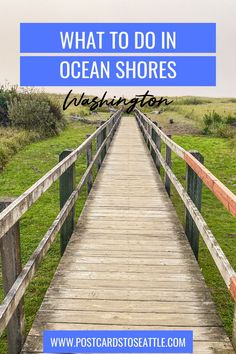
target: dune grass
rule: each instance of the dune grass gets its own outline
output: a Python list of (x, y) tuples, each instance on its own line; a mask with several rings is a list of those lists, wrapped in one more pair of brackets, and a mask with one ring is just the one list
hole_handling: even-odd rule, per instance
[(0, 172), (4, 167), (10, 159), (16, 152), (20, 150), (25, 146), (34, 141), (38, 140), (39, 138), (38, 134), (34, 132), (28, 132), (24, 130), (20, 130), (13, 128), (7, 127), (9, 128), (1, 128), (0, 126)]

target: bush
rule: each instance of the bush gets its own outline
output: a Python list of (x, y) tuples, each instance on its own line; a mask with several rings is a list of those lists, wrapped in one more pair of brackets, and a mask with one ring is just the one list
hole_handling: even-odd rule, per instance
[(9, 113), (9, 117), (13, 126), (19, 128), (31, 131), (35, 131), (39, 133), (41, 137), (47, 137), (52, 136), (58, 134), (59, 130), (64, 127), (65, 123), (59, 104), (43, 93), (27, 92), (29, 93), (20, 93), (15, 97), (11, 101), (11, 102), (8, 106)]
[(228, 115), (225, 120), (226, 122), (226, 124), (231, 125), (236, 125), (236, 116), (234, 116)]
[(204, 115), (203, 120), (204, 126), (203, 133), (207, 135), (212, 135), (225, 138), (228, 137), (233, 137), (236, 133), (236, 129), (235, 129), (231, 126), (236, 120), (235, 118), (231, 116), (223, 117), (214, 111), (208, 113)]
[(235, 136), (235, 132), (234, 129), (233, 129), (229, 126), (225, 124), (220, 125), (216, 130), (216, 134), (215, 135), (219, 137), (226, 138), (233, 138)]
[(16, 88), (14, 87), (10, 88), (2, 86), (0, 88), (0, 125), (4, 126), (5, 127), (9, 126), (11, 124), (8, 112), (8, 106), (11, 100), (12, 99), (17, 96)]
[(83, 117), (91, 115), (92, 112), (90, 111), (88, 107), (80, 107), (76, 109), (69, 110), (68, 115), (73, 116), (79, 117)]

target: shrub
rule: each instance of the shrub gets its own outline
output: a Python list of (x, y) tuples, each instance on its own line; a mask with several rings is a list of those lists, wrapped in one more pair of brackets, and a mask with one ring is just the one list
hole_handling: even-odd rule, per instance
[(231, 125), (236, 125), (236, 116), (234, 116), (228, 115), (225, 120), (226, 122), (226, 124)]
[(232, 129), (229, 125), (224, 124), (220, 125), (216, 130), (216, 134), (215, 135), (219, 137), (226, 138), (233, 138), (235, 136), (235, 132), (234, 129)]
[(27, 92), (29, 93), (19, 93), (16, 98), (15, 96), (11, 101), (8, 107), (9, 111), (9, 117), (11, 121), (13, 126), (23, 129), (31, 131), (35, 131), (39, 133), (41, 137), (45, 137), (52, 136), (58, 134), (59, 130), (64, 127), (65, 123), (59, 104), (43, 93)]
[(91, 112), (88, 107), (78, 107), (80, 108), (70, 110), (68, 113), (70, 116), (83, 117), (88, 116), (92, 113)]
[(2, 86), (0, 88), (0, 125), (6, 127), (10, 125), (10, 120), (8, 112), (8, 106), (12, 98), (16, 97), (17, 96), (16, 87), (12, 87), (10, 88)]
[(230, 138), (234, 136), (236, 132), (236, 129), (230, 126), (236, 121), (236, 119), (235, 118), (231, 116), (223, 117), (214, 111), (208, 113), (204, 115), (203, 120), (204, 126), (203, 133), (208, 135), (212, 135), (220, 137), (230, 137)]

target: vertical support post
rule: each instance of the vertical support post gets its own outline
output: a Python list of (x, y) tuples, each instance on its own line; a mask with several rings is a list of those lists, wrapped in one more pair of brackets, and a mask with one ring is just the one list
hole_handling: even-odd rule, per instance
[(146, 134), (147, 130), (147, 123), (144, 119), (143, 121), (144, 129), (144, 139), (147, 145), (147, 138)]
[[(156, 146), (156, 139), (157, 135), (156, 131), (152, 128), (151, 129), (151, 134), (152, 140)], [(151, 155), (156, 166), (156, 157), (157, 159), (155, 151), (151, 148)], [(156, 125), (157, 125), (157, 122), (152, 122)]]
[[(171, 149), (167, 144), (166, 146), (166, 161), (167, 165), (171, 168), (172, 167), (171, 154)], [(166, 172), (165, 174), (165, 188), (167, 192), (167, 193), (170, 197), (171, 182)], [(167, 135), (170, 139), (171, 139), (171, 135)]]
[[(96, 150), (98, 151), (102, 143), (102, 132), (101, 132), (97, 135), (96, 144)], [(101, 166), (101, 154), (100, 154), (97, 160), (97, 170), (98, 172)], [(99, 127), (100, 126), (97, 126), (97, 130)]]
[[(73, 163), (60, 177), (59, 181), (60, 199), (60, 209), (62, 209), (67, 200), (68, 199), (75, 188), (75, 163)], [(74, 228), (74, 226), (75, 208), (73, 207), (65, 221), (61, 229), (60, 235), (61, 255), (62, 256), (63, 255), (70, 238), (73, 232)], [(59, 161), (61, 161), (66, 157), (72, 152), (72, 150), (66, 149), (59, 156)]]
[[(20, 232), (19, 221), (0, 239), (0, 248), (1, 252), (2, 268), (3, 285), (5, 296), (7, 294), (16, 280), (22, 269), (21, 261), (20, 240)], [(8, 353), (11, 354), (20, 354), (24, 341), (25, 331), (25, 320), (23, 304), (23, 299), (19, 304), (9, 323), (7, 327)], [(0, 212), (13, 202), (14, 198), (8, 198), (10, 199), (0, 200)]]
[(143, 118), (140, 114), (140, 120), (143, 126), (142, 127), (142, 136), (143, 134), (144, 141), (146, 141), (145, 134), (145, 126), (146, 128), (145, 121), (144, 122)]
[[(188, 194), (199, 211), (201, 211), (202, 191), (202, 180), (198, 176), (192, 169), (191, 167), (187, 165), (186, 179), (187, 183), (187, 192)], [(198, 261), (199, 243), (199, 232), (194, 221), (186, 208), (185, 225), (185, 232), (186, 234), (194, 254)], [(202, 163), (204, 163), (204, 158), (199, 152), (195, 151), (189, 151), (196, 159)]]
[[(147, 124), (147, 133), (150, 137), (151, 133), (151, 127), (148, 121)], [(147, 145), (149, 150), (151, 151), (151, 145), (147, 136)]]
[[(107, 129), (106, 127), (102, 130), (101, 134), (102, 138), (101, 139), (101, 143), (103, 143), (106, 138), (107, 134)], [(105, 144), (102, 150), (101, 155), (101, 162), (103, 162), (104, 158), (105, 158), (107, 150), (106, 145), (107, 144)], [(104, 121), (101, 123), (103, 124), (106, 122)]]
[(236, 303), (234, 306), (234, 310), (233, 325), (232, 340), (233, 346), (236, 351)]
[[(112, 122), (111, 122), (107, 125), (106, 130), (106, 135), (107, 137), (110, 133), (112, 128)], [(106, 144), (106, 151), (108, 151), (110, 145), (111, 139), (111, 137), (109, 137)]]
[(116, 121), (115, 118), (117, 116), (114, 116), (111, 122), (111, 130), (114, 129), (113, 130), (110, 138), (110, 144), (114, 136), (115, 132), (114, 126)]
[[(156, 145), (159, 152), (161, 153), (161, 138), (157, 133), (156, 135)], [(160, 175), (161, 164), (159, 159), (157, 155), (156, 162), (156, 166), (159, 173)], [(158, 128), (161, 129), (161, 127)]]
[[(89, 167), (92, 161), (92, 143), (90, 143), (86, 148), (86, 155), (87, 163), (87, 167)], [(93, 184), (93, 176), (92, 171), (91, 171), (88, 176), (87, 183), (87, 188), (88, 194), (89, 194)], [(86, 137), (87, 138), (91, 135), (89, 134), (87, 134)]]

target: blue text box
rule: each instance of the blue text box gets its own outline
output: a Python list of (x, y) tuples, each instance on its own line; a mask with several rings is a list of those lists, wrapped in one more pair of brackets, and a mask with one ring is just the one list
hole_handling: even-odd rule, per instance
[[(216, 86), (216, 57), (191, 57), (182, 57), (177, 56), (173, 57), (145, 57), (141, 56), (135, 57), (128, 56), (122, 57), (76, 57), (66, 56), (58, 57), (24, 56), (20, 58), (20, 85), (23, 86), (147, 86)], [(133, 78), (132, 70), (127, 73), (127, 67), (139, 69), (138, 76)], [(173, 72), (167, 66), (172, 62), (177, 77), (173, 78)], [(158, 69), (150, 72), (150, 68), (156, 66), (164, 68), (161, 75)], [(109, 67), (109, 77), (105, 74), (101, 67)], [(99, 68), (98, 76), (95, 69), (95, 77), (90, 75), (94, 67)], [(75, 76), (80, 74), (84, 76), (77, 78), (72, 77), (72, 73)], [(68, 66), (69, 77), (64, 75)], [(61, 68), (63, 68), (63, 74), (65, 78), (61, 78)], [(87, 71), (82, 71), (81, 67), (86, 66)], [(117, 65), (122, 62), (125, 66)], [(157, 71), (158, 78), (154, 77)], [(148, 72), (144, 70), (148, 67)], [(103, 72), (103, 78), (100, 77)], [(122, 78), (122, 74), (126, 75)]]
[[(20, 28), (20, 49), (21, 53), (108, 53), (117, 53), (121, 52), (132, 53), (166, 53), (170, 52), (175, 53), (216, 53), (216, 23), (21, 23)], [(147, 46), (141, 47), (141, 36), (138, 49), (135, 45), (135, 32), (142, 32), (146, 36), (148, 32), (154, 32), (156, 36), (156, 40), (153, 47)], [(84, 33), (86, 43), (88, 43), (89, 33), (104, 32), (102, 35), (102, 48), (99, 48), (99, 35), (94, 35), (95, 49), (91, 44), (92, 42), (90, 37), (90, 46), (87, 48), (81, 48), (81, 44), (76, 49), (76, 33), (79, 34), (77, 39), (82, 37), (81, 32), (85, 32)], [(110, 32), (127, 32), (129, 36), (128, 47), (122, 48), (116, 46), (114, 49), (112, 46), (112, 37)], [(162, 32), (169, 33), (176, 32), (176, 47), (167, 47), (167, 41), (162, 41)], [(66, 47), (63, 50), (61, 36), (60, 32), (65, 35), (66, 31), (70, 35), (74, 32), (71, 48)], [(150, 34), (146, 41), (151, 40)], [(161, 46), (166, 43), (164, 48)]]
[(193, 332), (190, 330), (96, 330), (58, 331), (48, 330), (43, 332), (43, 347), (44, 353), (193, 353)]

